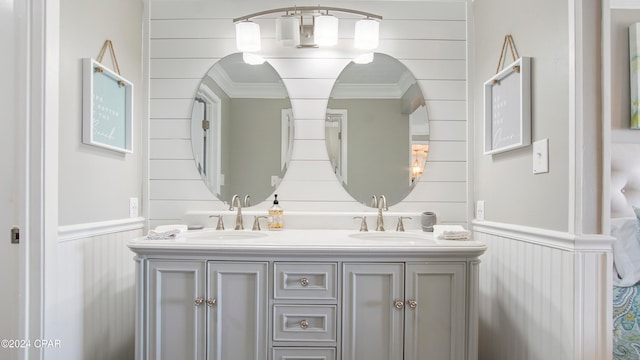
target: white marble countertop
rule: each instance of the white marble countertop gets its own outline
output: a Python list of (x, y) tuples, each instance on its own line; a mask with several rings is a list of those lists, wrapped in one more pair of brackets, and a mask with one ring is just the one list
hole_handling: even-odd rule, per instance
[(305, 229), (285, 229), (280, 231), (218, 230), (206, 228), (201, 230), (194, 230), (181, 234), (177, 239), (163, 240), (148, 240), (144, 237), (131, 240), (128, 245), (131, 250), (139, 254), (177, 252), (215, 251), (217, 253), (249, 251), (256, 251), (273, 254), (291, 252), (348, 253), (391, 253), (395, 254), (414, 253), (452, 254), (477, 257), (486, 250), (486, 244), (472, 240), (445, 240), (435, 239), (432, 233), (413, 230), (404, 232), (389, 231), (381, 232), (372, 231), (364, 232), (349, 230)]

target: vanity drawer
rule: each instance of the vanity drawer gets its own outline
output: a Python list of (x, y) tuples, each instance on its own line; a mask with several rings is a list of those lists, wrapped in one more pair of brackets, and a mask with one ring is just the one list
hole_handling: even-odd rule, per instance
[(276, 262), (274, 265), (274, 299), (310, 299), (333, 300), (337, 300), (337, 263), (298, 263)]
[(274, 305), (273, 341), (300, 341), (325, 343), (330, 342), (336, 342), (336, 305), (310, 305), (306, 306), (294, 305)]
[(272, 360), (336, 360), (336, 352), (335, 348), (274, 348)]

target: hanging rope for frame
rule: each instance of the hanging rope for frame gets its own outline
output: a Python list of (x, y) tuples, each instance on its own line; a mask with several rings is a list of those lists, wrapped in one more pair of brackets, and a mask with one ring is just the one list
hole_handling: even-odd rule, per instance
[[(121, 75), (119, 66), (111, 40), (106, 40), (103, 46), (97, 59), (98, 62), (102, 64), (103, 59), (106, 51), (108, 47), (110, 52), (113, 64), (118, 75)], [(118, 81), (118, 82), (121, 87), (125, 87), (127, 85), (122, 81)], [(102, 68), (96, 67), (95, 70), (97, 72), (103, 72)]]
[[(507, 34), (504, 39), (496, 72), (497, 75), (504, 66), (504, 62), (506, 58), (506, 52), (510, 50), (514, 63), (519, 57), (515, 45), (515, 43), (511, 35)], [(516, 73), (520, 72), (520, 66), (514, 66), (513, 69)], [(500, 84), (500, 80), (494, 79), (492, 84)]]

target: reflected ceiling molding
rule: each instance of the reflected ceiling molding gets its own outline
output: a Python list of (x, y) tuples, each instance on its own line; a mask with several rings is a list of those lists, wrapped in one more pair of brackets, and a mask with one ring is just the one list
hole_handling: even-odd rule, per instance
[(271, 99), (281, 99), (289, 97), (286, 90), (281, 82), (241, 82), (234, 80), (232, 76), (221, 66), (213, 67), (207, 76), (214, 80), (221, 89), (231, 98), (248, 98)]
[[(299, 6), (271, 9), (243, 16), (233, 19), (236, 30), (236, 44), (239, 51), (257, 54), (261, 49), (261, 37), (260, 26), (251, 20), (262, 16), (277, 13), (284, 13), (276, 21), (276, 38), (283, 47), (312, 48), (324, 46), (333, 46), (337, 44), (338, 40), (339, 19), (331, 13), (344, 13), (364, 17), (355, 23), (354, 34), (354, 49), (362, 50), (364, 54), (370, 53), (378, 47), (379, 39), (379, 25), (382, 16), (366, 12), (345, 8), (319, 6)], [(365, 63), (373, 60), (367, 56), (358, 58), (359, 63)]]
[[(405, 93), (415, 82), (413, 75), (408, 71), (403, 71), (396, 81), (385, 83), (350, 83), (341, 81), (336, 83), (332, 92), (332, 98), (337, 99), (397, 99), (402, 98)], [(378, 70), (384, 72), (384, 68)]]

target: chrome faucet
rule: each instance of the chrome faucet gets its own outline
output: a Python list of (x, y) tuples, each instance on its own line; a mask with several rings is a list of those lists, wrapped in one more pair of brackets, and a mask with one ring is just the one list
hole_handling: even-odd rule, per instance
[(378, 211), (377, 222), (376, 231), (385, 231), (384, 226), (384, 222), (382, 212), (383, 210), (388, 211), (388, 208), (386, 198), (384, 195), (380, 195), (378, 199), (377, 200), (377, 205)]
[(370, 206), (373, 207), (377, 207), (378, 205), (378, 199), (376, 195), (372, 195), (371, 203)]
[(242, 207), (242, 203), (240, 198), (238, 194), (235, 194), (232, 198), (229, 210), (233, 211), (235, 203), (237, 202), (237, 210), (235, 230), (244, 230), (243, 223), (242, 210), (241, 212)]

